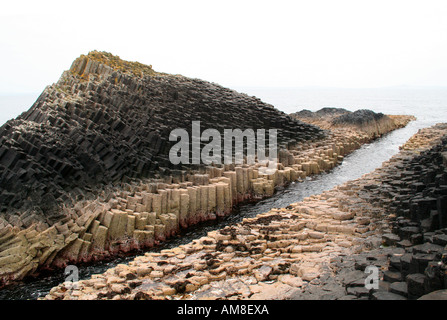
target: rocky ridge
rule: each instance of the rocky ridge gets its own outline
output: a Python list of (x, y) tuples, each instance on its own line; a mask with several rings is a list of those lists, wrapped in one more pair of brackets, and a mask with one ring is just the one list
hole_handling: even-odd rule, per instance
[(0, 194), (2, 218), (7, 220), (21, 212), (20, 219), (25, 227), (36, 221), (51, 225), (63, 218), (60, 208), (63, 204), (71, 205), (111, 185), (149, 177), (182, 176), (196, 168), (192, 166), (173, 166), (169, 160), (168, 154), (173, 142), (168, 141), (169, 133), (176, 128), (191, 130), (191, 121), (201, 121), (201, 129), (214, 128), (221, 131), (225, 128), (278, 129), (278, 141), (281, 147), (323, 137), (323, 131), (317, 127), (294, 120), (283, 113), (257, 99), (206, 81), (154, 72), (150, 66), (124, 61), (108, 53), (92, 52), (75, 60), (69, 70), (65, 71), (57, 83), (46, 88), (30, 109), (0, 128), (1, 145), (0, 150)]
[[(64, 283), (52, 289), (45, 299), (342, 299), (407, 299), (397, 291), (402, 285), (389, 286), (390, 279), (397, 279), (397, 274), (386, 271), (406, 249), (389, 246), (388, 242), (395, 227), (397, 207), (393, 206), (401, 195), (407, 192), (401, 188), (390, 189), (391, 181), (398, 182), (411, 171), (407, 164), (411, 162), (419, 163), (419, 157), (441, 152), (442, 160), (447, 125), (440, 125), (421, 131), (407, 142), (400, 153), (384, 163), (383, 167), (358, 179), (344, 184), (324, 193), (310, 197), (282, 209), (276, 209), (213, 232), (188, 244), (156, 253), (148, 253), (135, 259), (127, 265), (121, 265), (77, 283)], [(368, 275), (365, 271), (368, 266), (378, 266), (379, 289), (367, 289), (364, 284)], [(410, 275), (406, 280), (412, 288), (422, 288), (414, 284), (414, 279), (423, 277)], [(410, 244), (410, 253), (431, 250), (428, 246), (414, 248)], [(445, 174), (445, 167), (438, 162), (439, 170), (444, 173), (436, 175), (441, 183)], [(415, 178), (425, 178), (424, 168), (421, 174), (411, 174)], [(434, 164), (427, 160), (424, 167), (429, 170)], [(414, 299), (427, 291), (421, 291), (416, 295), (407, 296)], [(420, 260), (414, 260), (413, 264), (419, 266)], [(412, 209), (418, 212), (419, 204)], [(443, 234), (442, 229), (437, 234)]]
[(371, 141), (371, 137), (364, 133), (353, 131), (340, 132), (329, 134), (327, 139), (301, 144), (286, 152), (279, 154), (282, 160), (275, 175), (264, 175), (259, 173), (260, 165), (251, 166), (245, 165), (218, 167), (206, 167), (203, 171), (191, 175), (184, 182), (148, 179), (126, 184), (122, 189), (109, 193), (107, 197), (80, 201), (72, 208), (66, 208), (68, 222), (60, 222), (40, 232), (34, 225), (24, 230), (8, 227), (1, 230), (0, 249), (3, 253), (0, 262), (0, 267), (5, 283), (11, 280), (18, 280), (27, 275), (39, 270), (104, 259), (119, 253), (152, 246), (179, 232), (181, 228), (231, 213), (234, 206), (243, 201), (261, 199), (274, 193), (276, 187), (283, 186), (293, 181), (299, 181), (308, 176), (329, 170), (342, 161), (344, 156), (358, 148), (364, 143)]
[[(167, 184), (207, 185), (209, 169), (202, 165), (172, 165), (167, 156), (173, 142), (168, 141), (169, 134), (175, 127), (190, 130), (192, 120), (201, 121), (201, 129), (214, 128), (221, 131), (225, 128), (277, 129), (280, 148), (286, 148), (298, 143), (321, 139), (325, 135), (321, 129), (295, 120), (256, 98), (201, 80), (155, 72), (151, 67), (135, 62), (129, 62), (107, 53), (93, 51), (76, 59), (69, 70), (64, 72), (58, 82), (46, 88), (30, 109), (0, 127), (0, 258), (0, 278), (5, 282), (32, 274), (40, 267), (49, 266), (62, 249), (72, 245), (81, 252), (88, 251), (79, 240), (100, 215), (108, 221), (98, 225), (100, 238), (106, 236), (111, 217), (105, 213), (112, 209), (123, 207), (109, 202), (117, 194), (126, 201), (128, 195), (140, 192), (142, 183), (144, 192), (162, 194)], [(133, 239), (142, 246), (152, 242), (145, 233), (161, 233), (157, 231), (138, 231)], [(157, 210), (157, 199), (153, 207), (145, 201), (144, 208), (138, 197), (139, 210), (143, 212)], [(96, 228), (91, 236), (87, 234), (84, 240), (90, 243), (96, 234)], [(150, 221), (153, 227), (156, 220), (143, 216), (141, 221)], [(135, 203), (123, 206), (130, 210), (135, 207)], [(128, 233), (132, 238), (135, 233), (129, 229)], [(178, 204), (179, 195), (172, 201)], [(79, 257), (71, 252), (68, 257)]]
[[(0, 128), (2, 142), (0, 163), (4, 168), (0, 188), (4, 208), (0, 218), (0, 278), (3, 285), (36, 274), (41, 270), (64, 267), (69, 264), (96, 261), (124, 252), (153, 246), (192, 224), (229, 214), (235, 205), (243, 201), (260, 199), (272, 194), (277, 187), (332, 168), (342, 160), (344, 156), (375, 137), (366, 132), (352, 130), (348, 132), (325, 132), (313, 125), (294, 120), (259, 100), (207, 82), (175, 75), (158, 74), (149, 66), (127, 62), (109, 54), (93, 52), (74, 61), (70, 70), (64, 73), (58, 83), (46, 89), (30, 110)], [(260, 173), (261, 164), (250, 165), (200, 166), (172, 166), (167, 159), (169, 148), (167, 138), (172, 128), (190, 128), (191, 120), (201, 120), (203, 130), (210, 127), (225, 128), (278, 128), (280, 146), (278, 171), (269, 177)], [(388, 130), (396, 129), (410, 120), (404, 117)]]
[(415, 117), (411, 116), (403, 117), (392, 115), (386, 115), (382, 113), (377, 113), (373, 111), (364, 109), (357, 110), (352, 112), (342, 108), (331, 108), (327, 107), (314, 112), (306, 110), (290, 114), (292, 118), (312, 124), (316, 125), (321, 128), (328, 129), (332, 131), (337, 130), (337, 126), (344, 130), (350, 128), (353, 130), (359, 130), (365, 132), (374, 137), (379, 137), (391, 130), (389, 129), (398, 126), (405, 126), (408, 118), (415, 121)]

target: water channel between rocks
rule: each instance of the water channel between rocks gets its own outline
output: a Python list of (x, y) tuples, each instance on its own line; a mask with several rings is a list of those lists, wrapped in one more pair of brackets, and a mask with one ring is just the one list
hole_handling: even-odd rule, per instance
[[(399, 152), (399, 147), (421, 128), (429, 125), (416, 121), (410, 123), (407, 127), (394, 131), (371, 143), (363, 146), (351, 154), (345, 157), (344, 161), (330, 172), (307, 178), (302, 182), (293, 183), (282, 190), (276, 192), (274, 196), (255, 203), (240, 205), (236, 212), (225, 218), (200, 224), (190, 228), (179, 235), (154, 248), (149, 249), (146, 251), (158, 251), (188, 243), (205, 235), (210, 231), (222, 228), (227, 225), (231, 225), (240, 222), (244, 218), (255, 216), (260, 213), (266, 212), (273, 208), (280, 208), (285, 207), (292, 203), (297, 202), (308, 196), (319, 194), (345, 182), (356, 179), (369, 172), (381, 166), (383, 162)], [(43, 275), (36, 279), (27, 280), (19, 284), (0, 290), (0, 300), (8, 300), (36, 299), (46, 295), (51, 288), (63, 282), (65, 277), (62, 269), (47, 275)], [(110, 261), (98, 262), (92, 265), (78, 266), (80, 280), (88, 278), (93, 274), (102, 273), (120, 263), (127, 263), (145, 252), (141, 251), (123, 257), (119, 257)]]

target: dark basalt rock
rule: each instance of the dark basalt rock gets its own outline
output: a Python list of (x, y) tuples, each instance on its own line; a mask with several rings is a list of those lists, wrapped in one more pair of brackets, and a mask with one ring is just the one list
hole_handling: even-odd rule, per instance
[(148, 177), (160, 177), (173, 174), (181, 175), (197, 166), (171, 165), (168, 156), (170, 148), (174, 143), (167, 140), (172, 129), (183, 128), (190, 132), (192, 121), (201, 121), (201, 129), (214, 128), (221, 132), (225, 129), (278, 129), (278, 142), (283, 147), (307, 140), (320, 138), (325, 133), (317, 127), (295, 120), (255, 97), (251, 97), (209, 82), (176, 75), (157, 73), (150, 66), (124, 61), (107, 53), (93, 52), (75, 60), (70, 69), (63, 74), (58, 82), (47, 87), (29, 110), (0, 127), (0, 200), (2, 216), (6, 221), (25, 228), (37, 219), (50, 225), (63, 218), (58, 208), (62, 205), (90, 197), (106, 186)]
[(321, 117), (328, 116), (338, 116), (351, 113), (351, 111), (349, 111), (343, 108), (325, 107), (315, 112), (316, 115)]
[(337, 117), (342, 115), (351, 113), (352, 112), (342, 108), (326, 107), (314, 112), (306, 109), (291, 114), (289, 115), (296, 119), (305, 118), (311, 118), (315, 119), (324, 118), (324, 119)]
[(326, 107), (314, 112), (308, 110), (304, 110), (294, 113), (290, 114), (290, 116), (296, 119), (307, 119), (318, 120), (318, 119), (330, 121), (332, 125), (361, 125), (378, 121), (386, 117), (383, 113), (377, 113), (373, 111), (364, 109), (358, 110), (353, 112), (342, 108)]
[[(397, 216), (392, 222), (392, 234), (384, 234), (383, 239), (383, 244), (392, 246), (396, 245), (405, 248), (405, 255), (397, 254), (390, 257), (389, 270), (384, 273), (384, 281), (393, 284), (391, 292), (406, 296), (410, 299), (416, 299), (430, 292), (446, 288), (447, 236), (447, 199), (446, 195), (447, 173), (443, 155), (447, 148), (447, 137), (445, 136), (419, 155), (402, 156), (395, 162), (382, 171), (380, 185), (373, 189), (367, 184), (359, 196), (370, 202), (381, 202), (388, 212)], [(442, 130), (447, 130), (447, 125), (441, 124), (436, 126)], [(381, 201), (387, 197), (392, 201)]]
[(381, 119), (386, 116), (382, 113), (376, 113), (370, 110), (362, 109), (363, 110), (358, 110), (353, 112), (349, 112), (335, 117), (332, 121), (332, 124), (336, 125), (339, 124), (347, 124), (360, 125), (374, 121), (377, 121)]

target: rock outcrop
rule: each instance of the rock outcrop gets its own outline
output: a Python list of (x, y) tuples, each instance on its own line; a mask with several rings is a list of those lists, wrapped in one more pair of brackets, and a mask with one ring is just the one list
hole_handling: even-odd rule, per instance
[[(246, 218), (240, 223), (214, 231), (185, 245), (155, 253), (150, 252), (136, 258), (127, 265), (122, 264), (77, 283), (66, 282), (52, 289), (45, 299), (283, 299), (402, 300), (423, 297), (445, 298), (446, 280), (446, 234), (442, 218), (446, 215), (443, 205), (446, 168), (441, 160), (446, 144), (447, 125), (443, 124), (420, 131), (405, 144), (399, 154), (393, 157), (380, 168), (360, 178), (336, 187), (319, 195), (315, 195), (281, 209), (274, 209), (253, 218)], [(376, 268), (377, 288), (367, 287), (370, 267)]]
[(331, 118), (331, 119), (339, 116), (342, 115), (352, 113), (344, 108), (326, 107), (314, 112), (306, 109), (290, 114), (290, 116), (297, 118), (304, 119), (324, 119)]
[[(46, 88), (30, 109), (0, 127), (0, 279), (5, 282), (32, 274), (39, 268), (79, 260), (83, 257), (92, 257), (93, 248), (116, 251), (104, 246), (108, 239), (122, 238), (124, 233), (140, 245), (152, 244), (158, 236), (162, 239), (171, 232), (163, 232), (164, 225), (171, 227), (173, 219), (184, 226), (184, 217), (163, 216), (155, 218), (150, 212), (161, 214), (173, 214), (187, 210), (186, 199), (201, 199), (192, 191), (186, 190), (174, 192), (172, 201), (174, 209), (167, 213), (166, 195), (171, 195), (165, 188), (166, 183), (188, 183), (188, 187), (195, 185), (208, 185), (211, 178), (222, 175), (220, 168), (216, 174), (206, 175), (209, 170), (202, 165), (190, 166), (172, 165), (167, 155), (173, 143), (169, 141), (169, 133), (176, 128), (183, 128), (190, 132), (192, 121), (200, 121), (202, 130), (213, 128), (221, 132), (225, 129), (278, 129), (278, 144), (283, 148), (306, 141), (321, 139), (325, 135), (321, 129), (295, 120), (258, 99), (205, 81), (155, 72), (152, 67), (135, 62), (128, 62), (107, 53), (94, 51), (75, 60), (69, 70), (64, 72), (58, 82)], [(228, 212), (233, 204), (229, 199), (228, 192), (211, 182), (209, 194), (219, 197), (197, 208), (206, 212), (216, 207), (223, 212)], [(128, 217), (124, 210), (138, 210), (142, 215)], [(141, 195), (141, 191), (158, 194), (154, 198)], [(111, 209), (122, 210), (112, 217)], [(120, 199), (129, 203), (119, 207)], [(119, 192), (121, 197), (110, 201)], [(195, 209), (198, 205), (191, 204), (189, 208)], [(147, 230), (143, 227), (150, 222)], [(224, 201), (221, 191), (225, 193)]]
[(1, 145), (0, 150), (0, 201), (2, 212), (8, 212), (2, 217), (7, 220), (19, 210), (30, 214), (37, 213), (34, 217), (20, 217), (25, 226), (39, 218), (50, 225), (62, 218), (58, 207), (66, 202), (73, 203), (80, 199), (88, 197), (89, 190), (101, 190), (104, 185), (154, 176), (179, 174), (192, 168), (173, 166), (169, 160), (168, 153), (173, 143), (168, 140), (170, 132), (176, 128), (191, 129), (191, 121), (201, 121), (201, 129), (214, 128), (221, 131), (225, 128), (278, 129), (278, 141), (283, 146), (322, 137), (322, 131), (316, 127), (296, 121), (254, 97), (250, 97), (205, 81), (154, 72), (150, 66), (127, 62), (109, 54), (97, 52), (92, 52), (75, 60), (69, 70), (65, 72), (57, 83), (46, 88), (31, 108), (15, 119), (8, 122), (0, 128)]
[[(151, 67), (135, 62), (128, 62), (107, 53), (94, 51), (75, 60), (69, 70), (64, 72), (58, 82), (46, 88), (30, 109), (0, 127), (0, 278), (4, 282), (31, 274), (39, 268), (79, 260), (92, 258), (95, 251), (120, 251), (107, 245), (108, 240), (129, 237), (137, 244), (127, 245), (127, 249), (152, 244), (175, 231), (175, 224), (185, 225), (203, 219), (208, 212), (215, 213), (230, 212), (236, 195), (229, 196), (229, 180), (235, 180), (232, 186), (236, 192), (236, 180), (249, 173), (247, 168), (224, 178), (224, 168), (208, 169), (203, 165), (172, 165), (168, 157), (170, 147), (175, 143), (168, 140), (172, 129), (183, 128), (190, 132), (192, 121), (200, 121), (202, 131), (210, 127), (221, 132), (225, 129), (277, 129), (279, 146), (286, 147), (306, 141), (321, 139), (325, 135), (321, 129), (295, 120), (256, 98), (201, 80), (156, 72)], [(184, 215), (197, 208), (202, 213), (198, 216), (188, 220)], [(264, 195), (272, 192), (270, 185), (261, 190)], [(165, 186), (177, 182), (172, 193)], [(244, 193), (248, 187), (245, 183), (238, 192)], [(193, 185), (204, 186), (199, 191)], [(208, 181), (218, 176), (219, 181)], [(129, 211), (142, 213), (129, 215)]]
[(352, 128), (352, 130), (362, 131), (367, 133), (373, 138), (379, 137), (397, 127), (404, 127), (408, 122), (408, 117), (415, 121), (415, 118), (411, 116), (406, 116), (386, 115), (382, 113), (376, 113), (370, 110), (362, 109), (352, 112), (342, 108), (323, 108), (314, 112), (306, 110), (290, 114), (292, 118), (316, 125), (322, 128), (334, 130), (338, 127), (340, 127), (344, 130), (347, 128)]
[[(367, 132), (330, 132), (292, 118), (254, 97), (250, 97), (205, 81), (155, 72), (152, 67), (133, 62), (127, 62), (107, 53), (92, 52), (75, 60), (57, 83), (47, 88), (29, 110), (0, 128), (0, 196), (2, 208), (0, 216), (0, 282), (4, 284), (36, 274), (41, 270), (64, 266), (68, 264), (100, 260), (124, 252), (153, 246), (192, 224), (229, 214), (235, 205), (246, 200), (259, 199), (272, 195), (276, 187), (331, 169), (341, 161), (344, 156), (375, 137)], [(183, 128), (191, 133), (191, 121), (200, 121), (202, 130), (212, 128), (221, 132), (225, 129), (278, 129), (279, 161), (275, 174), (265, 175), (260, 170), (265, 164), (214, 165), (173, 165), (167, 156), (173, 143), (168, 138), (172, 129)]]
[[(396, 250), (390, 254), (389, 264), (384, 276), (384, 281), (389, 287), (390, 291), (410, 299), (417, 299), (424, 295), (440, 289), (447, 289), (447, 168), (443, 160), (443, 154), (447, 148), (447, 124), (441, 124), (434, 127), (420, 130), (419, 134), (402, 146), (402, 153), (408, 155), (396, 161), (386, 168), (382, 174), (381, 185), (377, 188), (364, 187), (371, 189), (358, 195), (372, 202), (380, 203), (394, 218), (391, 223), (391, 232), (383, 235), (383, 244)], [(417, 148), (421, 145), (426, 145), (427, 141), (431, 141), (428, 148)]]

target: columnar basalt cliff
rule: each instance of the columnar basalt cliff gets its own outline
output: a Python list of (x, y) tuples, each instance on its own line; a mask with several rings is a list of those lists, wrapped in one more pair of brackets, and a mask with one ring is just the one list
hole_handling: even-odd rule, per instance
[[(77, 283), (66, 282), (52, 289), (45, 299), (283, 299), (396, 300), (415, 299), (429, 293), (428, 298), (445, 298), (447, 279), (447, 254), (445, 188), (447, 175), (446, 144), (447, 125), (443, 124), (419, 131), (402, 147), (402, 151), (374, 171), (362, 177), (280, 209), (276, 208), (252, 218), (246, 218), (240, 223), (213, 231), (187, 244), (157, 252), (148, 252), (127, 264), (122, 264)], [(364, 271), (369, 267), (377, 267), (378, 288), (364, 286), (370, 273)]]
[[(101, 52), (92, 52), (75, 60), (57, 83), (47, 88), (29, 110), (0, 128), (1, 145), (0, 150), (0, 196), (2, 208), (0, 219), (0, 279), (3, 284), (32, 275), (45, 268), (62, 267), (68, 264), (103, 259), (117, 253), (151, 246), (162, 241), (190, 225), (230, 213), (235, 205), (247, 199), (259, 199), (273, 194), (274, 188), (332, 168), (346, 155), (373, 138), (369, 133), (352, 131), (347, 134), (330, 132), (294, 119), (257, 99), (205, 81), (155, 72), (150, 66), (124, 61), (115, 56)], [(263, 175), (260, 171), (261, 164), (250, 165), (192, 166), (170, 164), (168, 156), (171, 144), (168, 140), (170, 131), (179, 127), (190, 131), (192, 121), (201, 121), (201, 129), (278, 129), (278, 142), (280, 146), (278, 170), (272, 175)]]
[[(191, 129), (191, 121), (200, 121), (202, 130), (213, 128), (221, 131), (227, 128), (277, 129), (279, 146), (287, 147), (301, 142), (320, 139), (325, 135), (321, 129), (295, 120), (258, 99), (205, 81), (155, 72), (152, 67), (135, 62), (128, 62), (107, 53), (94, 51), (75, 60), (69, 70), (64, 72), (58, 82), (46, 88), (30, 109), (0, 128), (0, 201), (1, 205), (0, 226), (0, 277), (4, 283), (31, 274), (41, 267), (48, 267), (96, 257), (95, 252), (105, 253), (149, 245), (176, 231), (175, 225), (185, 225), (207, 218), (207, 212), (216, 213), (214, 208), (229, 213), (234, 200), (244, 200), (247, 187), (236, 190), (242, 194), (230, 196), (226, 190), (225, 208), (222, 207), (221, 185), (208, 186), (210, 178), (221, 176), (224, 168), (208, 169), (203, 166), (173, 166), (167, 157), (170, 149), (169, 134), (175, 128)], [(186, 188), (194, 185), (207, 186), (206, 193), (214, 196), (211, 201)], [(112, 247), (107, 240), (121, 239), (125, 236), (133, 240), (134, 244)], [(197, 207), (201, 214), (190, 219), (184, 215)], [(165, 185), (173, 182), (180, 183), (168, 188), (180, 189), (170, 193)], [(185, 204), (189, 198), (199, 201), (203, 198), (202, 204)], [(129, 210), (142, 213), (128, 216)], [(110, 214), (114, 209), (122, 209), (118, 214)], [(220, 177), (228, 182), (235, 177)], [(167, 207), (167, 195), (173, 204)], [(155, 199), (144, 194), (156, 194)], [(236, 176), (239, 182), (241, 169)], [(270, 186), (265, 193), (272, 193)]]
[(0, 181), (2, 212), (18, 209), (31, 211), (38, 201), (50, 224), (60, 218), (53, 210), (55, 204), (63, 203), (68, 198), (83, 197), (87, 186), (91, 188), (115, 182), (127, 181), (132, 178), (142, 179), (158, 172), (164, 174), (170, 173), (170, 169), (191, 169), (172, 166), (167, 155), (170, 149), (169, 134), (175, 128), (190, 129), (192, 121), (201, 121), (201, 129), (248, 128), (278, 129), (278, 140), (281, 145), (314, 139), (322, 136), (322, 131), (316, 127), (296, 121), (254, 97), (250, 97), (208, 82), (179, 76), (157, 73), (149, 66), (124, 61), (107, 53), (92, 52), (75, 60), (69, 71), (64, 72), (60, 80), (54, 85), (47, 87), (32, 107), (17, 118), (2, 126), (0, 134), (2, 139), (0, 163), (2, 174)]

